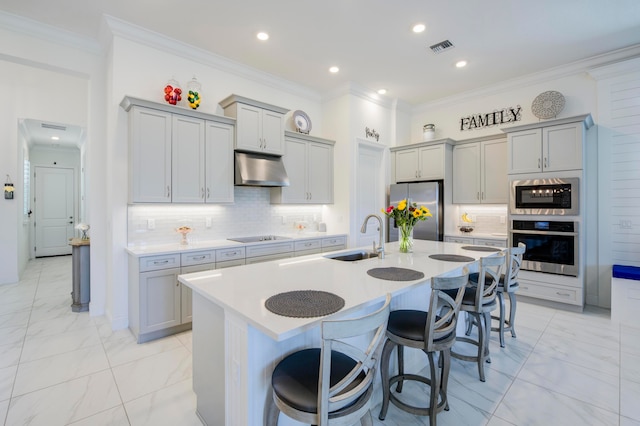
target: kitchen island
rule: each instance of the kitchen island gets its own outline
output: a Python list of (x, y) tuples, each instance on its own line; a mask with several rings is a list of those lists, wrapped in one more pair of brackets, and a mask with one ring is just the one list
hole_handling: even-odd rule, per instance
[[(430, 259), (431, 254), (452, 254), (466, 256), (475, 260), (493, 253), (462, 249), (463, 244), (416, 240), (413, 253), (399, 254), (397, 242), (387, 244), (385, 259), (375, 258), (353, 262), (345, 262), (327, 258), (341, 252), (317, 254), (225, 269), (201, 272), (179, 276), (179, 280), (193, 290), (193, 385), (197, 398), (197, 412), (206, 425), (263, 425), (264, 408), (269, 395), (271, 373), (278, 361), (291, 352), (308, 347), (318, 346), (320, 339), (318, 326), (322, 320), (357, 316), (380, 307), (387, 293), (393, 294), (391, 309), (406, 308), (425, 309), (430, 295), (429, 279), (434, 276), (457, 274), (462, 267), (474, 262), (453, 262)], [(265, 301), (273, 295), (294, 290), (319, 290), (333, 293), (344, 299), (344, 307), (335, 314), (317, 318), (294, 318), (277, 315), (265, 308)], [(424, 273), (424, 278), (412, 281), (393, 281), (374, 278), (366, 274), (369, 269), (384, 267), (405, 268)], [(282, 415), (280, 425), (298, 424)]]

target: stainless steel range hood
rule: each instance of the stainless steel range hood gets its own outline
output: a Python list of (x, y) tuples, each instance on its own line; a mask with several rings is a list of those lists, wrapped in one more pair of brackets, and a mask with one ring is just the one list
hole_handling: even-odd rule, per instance
[(289, 186), (289, 179), (285, 170), (281, 157), (277, 156), (249, 152), (235, 151), (235, 186), (254, 186), (277, 187)]

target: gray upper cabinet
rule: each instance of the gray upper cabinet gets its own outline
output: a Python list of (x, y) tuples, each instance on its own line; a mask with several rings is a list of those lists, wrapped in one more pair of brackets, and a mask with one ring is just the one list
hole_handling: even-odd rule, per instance
[(583, 169), (585, 133), (593, 124), (593, 120), (590, 114), (548, 121), (540, 123), (509, 127), (502, 130), (508, 134), (508, 174), (514, 174), (552, 172), (570, 170), (579, 170)]
[(234, 120), (227, 118), (129, 97), (125, 97), (120, 105), (129, 113), (129, 180), (130, 184), (129, 199), (130, 203), (208, 203), (233, 202), (233, 160)]
[(231, 95), (220, 102), (226, 116), (236, 118), (236, 124), (235, 149), (277, 155), (282, 155), (284, 151), (284, 139), (285, 123), (284, 116), (288, 111), (287, 109), (235, 95)]
[(130, 189), (129, 193), (131, 202), (154, 203), (171, 202), (171, 139), (172, 115), (166, 112), (134, 106), (130, 111), (129, 140), (129, 179)]
[(507, 144), (504, 138), (493, 140), (488, 140), (457, 145), (453, 149), (453, 203), (471, 204), (486, 203), (506, 204), (508, 200), (507, 155)]
[(333, 203), (334, 141), (292, 132), (285, 132), (285, 150), (283, 158), (284, 166), (290, 181), (290, 186), (271, 189), (271, 203), (316, 204), (328, 204)]

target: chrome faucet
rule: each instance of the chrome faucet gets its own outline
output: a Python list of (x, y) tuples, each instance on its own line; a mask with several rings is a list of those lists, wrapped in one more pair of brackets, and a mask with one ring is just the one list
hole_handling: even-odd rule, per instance
[(374, 252), (378, 253), (380, 259), (384, 259), (384, 232), (382, 219), (378, 215), (370, 214), (365, 219), (363, 224), (361, 228), (361, 233), (365, 233), (366, 231), (368, 220), (371, 218), (376, 218), (379, 223), (379, 245), (377, 248), (374, 240), (373, 244), (373, 248)]

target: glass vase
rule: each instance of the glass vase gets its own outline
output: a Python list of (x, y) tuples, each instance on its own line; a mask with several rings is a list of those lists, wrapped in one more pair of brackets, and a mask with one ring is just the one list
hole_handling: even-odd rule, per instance
[(399, 251), (402, 253), (408, 253), (412, 252), (413, 246), (413, 226), (408, 224), (399, 225)]

